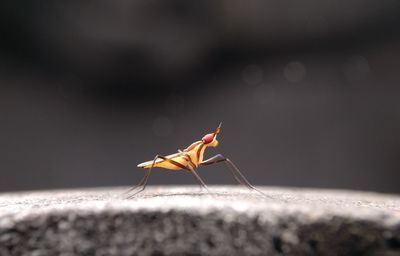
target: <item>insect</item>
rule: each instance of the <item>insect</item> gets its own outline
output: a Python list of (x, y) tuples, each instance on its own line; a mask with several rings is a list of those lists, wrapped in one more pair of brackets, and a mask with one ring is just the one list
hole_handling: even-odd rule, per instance
[(138, 164), (138, 167), (146, 169), (146, 173), (140, 182), (125, 193), (130, 193), (127, 198), (132, 198), (137, 194), (145, 190), (149, 177), (153, 168), (157, 167), (177, 171), (183, 170), (192, 173), (199, 183), (200, 187), (205, 189), (208, 191), (207, 186), (196, 170), (200, 167), (214, 164), (224, 162), (232, 174), (234, 178), (238, 183), (258, 192), (264, 194), (253, 186), (249, 182), (232, 161), (220, 154), (218, 154), (206, 160), (203, 160), (205, 150), (209, 147), (217, 147), (219, 143), (216, 136), (221, 132), (221, 127), (222, 123), (220, 123), (216, 130), (212, 133), (207, 134), (200, 140), (193, 143), (184, 150), (178, 150), (178, 152), (170, 155), (165, 156), (157, 154), (153, 160)]

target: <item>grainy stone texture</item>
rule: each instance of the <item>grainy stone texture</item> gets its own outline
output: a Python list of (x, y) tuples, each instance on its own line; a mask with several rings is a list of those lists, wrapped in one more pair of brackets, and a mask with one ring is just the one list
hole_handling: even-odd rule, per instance
[(127, 188), (106, 188), (0, 194), (0, 255), (180, 255), (400, 255), (400, 196), (338, 190), (291, 189), (267, 187), (262, 188), (266, 196), (237, 187), (224, 187), (210, 187), (211, 192), (200, 192), (198, 187), (151, 187), (133, 199), (127, 200), (119, 195)]

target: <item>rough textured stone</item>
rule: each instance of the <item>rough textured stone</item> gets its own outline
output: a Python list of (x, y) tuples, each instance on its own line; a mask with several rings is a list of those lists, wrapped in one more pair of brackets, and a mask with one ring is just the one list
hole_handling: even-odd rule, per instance
[(211, 192), (200, 192), (199, 187), (151, 187), (133, 199), (127, 200), (119, 195), (127, 188), (107, 188), (76, 190), (12, 193), (0, 195), (0, 255), (197, 255), (400, 255), (400, 196), (336, 190), (290, 189), (266, 187), (262, 188), (266, 196), (237, 187), (211, 187)]

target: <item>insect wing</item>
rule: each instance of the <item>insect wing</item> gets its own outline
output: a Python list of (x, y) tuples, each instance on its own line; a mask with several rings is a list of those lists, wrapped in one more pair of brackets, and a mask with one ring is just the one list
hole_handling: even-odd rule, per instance
[[(151, 168), (154, 162), (154, 166), (152, 167), (159, 167), (169, 169), (180, 169), (173, 165), (171, 163), (161, 158), (159, 158), (155, 160), (157, 161), (152, 160), (144, 162), (138, 165), (138, 167), (143, 168)], [(173, 154), (166, 156), (166, 158), (179, 162), (183, 162), (181, 160), (181, 153), (177, 153)]]

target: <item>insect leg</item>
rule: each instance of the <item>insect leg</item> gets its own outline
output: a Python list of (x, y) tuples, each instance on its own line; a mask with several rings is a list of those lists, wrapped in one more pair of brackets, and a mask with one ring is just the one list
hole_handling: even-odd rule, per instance
[(140, 190), (128, 196), (130, 197), (127, 198), (131, 198), (133, 197), (144, 190), (147, 184), (148, 178), (150, 174), (153, 167), (154, 167), (155, 163), (158, 158), (162, 159), (182, 169), (187, 169), (188, 171), (188, 168), (182, 164), (174, 160), (161, 155), (156, 155), (156, 156), (154, 159), (151, 167), (143, 179), (142, 182), (132, 189), (130, 191), (136, 188), (140, 188)]
[(130, 189), (125, 193), (124, 194), (128, 193), (138, 188), (140, 189), (136, 192), (132, 194), (128, 195), (127, 199), (129, 199), (133, 197), (137, 194), (141, 192), (145, 189), (150, 175), (153, 167), (154, 167), (156, 160), (161, 157), (160, 155), (156, 155), (154, 159), (151, 167), (147, 170), (145, 175), (142, 179), (139, 184)]
[(254, 190), (264, 195), (266, 195), (264, 193), (257, 189), (252, 185), (250, 183), (245, 177), (231, 160), (227, 158), (220, 154), (219, 154), (215, 156), (202, 162), (200, 165), (209, 165), (221, 162), (224, 162), (235, 178), (240, 184), (244, 185), (250, 189)]
[[(211, 165), (216, 163), (225, 162), (226, 162), (226, 158), (225, 158), (220, 154), (219, 154), (204, 161), (199, 164), (202, 166)], [(246, 186), (246, 184), (241, 181), (237, 176), (235, 172), (230, 169), (230, 166), (228, 166), (229, 169), (235, 180), (240, 184)]]
[(201, 188), (205, 188), (208, 192), (209, 191), (207, 185), (205, 183), (197, 173), (193, 167), (189, 166), (187, 168), (195, 177), (198, 181), (200, 185)]
[(230, 169), (236, 171), (237, 175), (238, 173), (239, 175), (242, 179), (243, 183), (248, 187), (252, 189), (254, 189), (256, 188), (252, 185), (250, 183), (240, 171), (236, 166), (230, 159), (226, 158), (225, 162), (228, 167), (228, 168), (231, 167)]
[(151, 169), (150, 169), (146, 172), (143, 183), (140, 186), (139, 184), (140, 189), (136, 192), (132, 194), (128, 195), (127, 199), (133, 198), (135, 195), (145, 190), (147, 184), (151, 171)]
[(123, 195), (128, 193), (138, 188), (143, 185), (144, 181), (145, 183), (146, 178), (148, 175), (148, 171), (147, 169), (145, 175), (139, 183), (131, 188), (127, 191), (121, 194), (123, 194)]
[(207, 185), (204, 182), (194, 169), (192, 166), (188, 165), (186, 166), (174, 160), (163, 156), (160, 156), (158, 157), (176, 166), (189, 171), (194, 175), (199, 182), (199, 184), (201, 188), (205, 188), (208, 191)]

